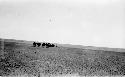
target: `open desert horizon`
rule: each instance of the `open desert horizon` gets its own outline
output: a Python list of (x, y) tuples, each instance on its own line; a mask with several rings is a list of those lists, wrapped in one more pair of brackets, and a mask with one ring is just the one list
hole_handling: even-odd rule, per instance
[(0, 0), (0, 77), (58, 77), (88, 77), (95, 76), (100, 77), (109, 76), (107, 77), (116, 76), (125, 76), (125, 22), (124, 24), (125, 18), (125, 0)]
[(65, 46), (65, 44), (49, 43), (57, 46), (52, 47), (50, 46), (42, 46), (44, 42), (38, 42), (42, 45), (38, 47), (33, 45), (33, 42), (37, 42), (35, 41), (16, 40), (14, 39), (0, 39), (0, 52), (1, 50), (0, 59), (0, 76), (9, 77), (82, 77), (87, 76), (85, 77), (96, 76), (100, 76), (98, 77), (105, 76), (124, 76), (125, 74), (125, 53), (125, 49), (117, 48), (108, 48), (89, 46), (81, 46), (69, 45)]

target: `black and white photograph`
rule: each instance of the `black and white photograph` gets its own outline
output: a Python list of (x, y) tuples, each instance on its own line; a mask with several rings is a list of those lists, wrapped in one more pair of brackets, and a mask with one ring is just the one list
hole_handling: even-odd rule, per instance
[(125, 0), (0, 0), (0, 77), (124, 77), (125, 75)]

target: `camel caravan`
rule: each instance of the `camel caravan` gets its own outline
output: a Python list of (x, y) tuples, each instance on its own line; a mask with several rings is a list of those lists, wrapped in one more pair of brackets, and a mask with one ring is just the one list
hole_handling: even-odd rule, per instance
[(43, 48), (56, 47), (57, 47), (57, 45), (50, 43), (43, 43), (33, 42), (33, 47), (38, 47), (42, 46)]

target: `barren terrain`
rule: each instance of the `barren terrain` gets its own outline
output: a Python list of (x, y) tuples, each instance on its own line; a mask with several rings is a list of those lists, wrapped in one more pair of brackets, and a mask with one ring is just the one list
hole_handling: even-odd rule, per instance
[[(33, 47), (32, 45), (33, 41), (14, 40), (10, 39), (4, 39), (4, 41), (2, 40), (0, 40), (0, 64), (0, 76), (9, 76), (13, 77), (14, 76), (18, 77), (19, 76), (40, 77), (73, 77), (92, 76), (124, 76), (125, 74), (125, 49), (111, 48), (105, 48), (82, 46), (66, 45), (56, 44), (59, 46), (57, 47), (44, 48), (40, 47)], [(4, 47), (3, 45), (4, 43)]]

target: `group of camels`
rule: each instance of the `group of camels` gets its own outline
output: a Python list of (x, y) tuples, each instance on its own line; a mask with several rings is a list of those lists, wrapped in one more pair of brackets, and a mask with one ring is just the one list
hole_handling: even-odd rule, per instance
[(33, 47), (38, 47), (42, 46), (43, 48), (46, 47), (46, 48), (53, 47), (57, 47), (57, 45), (50, 43), (45, 43), (33, 42)]

